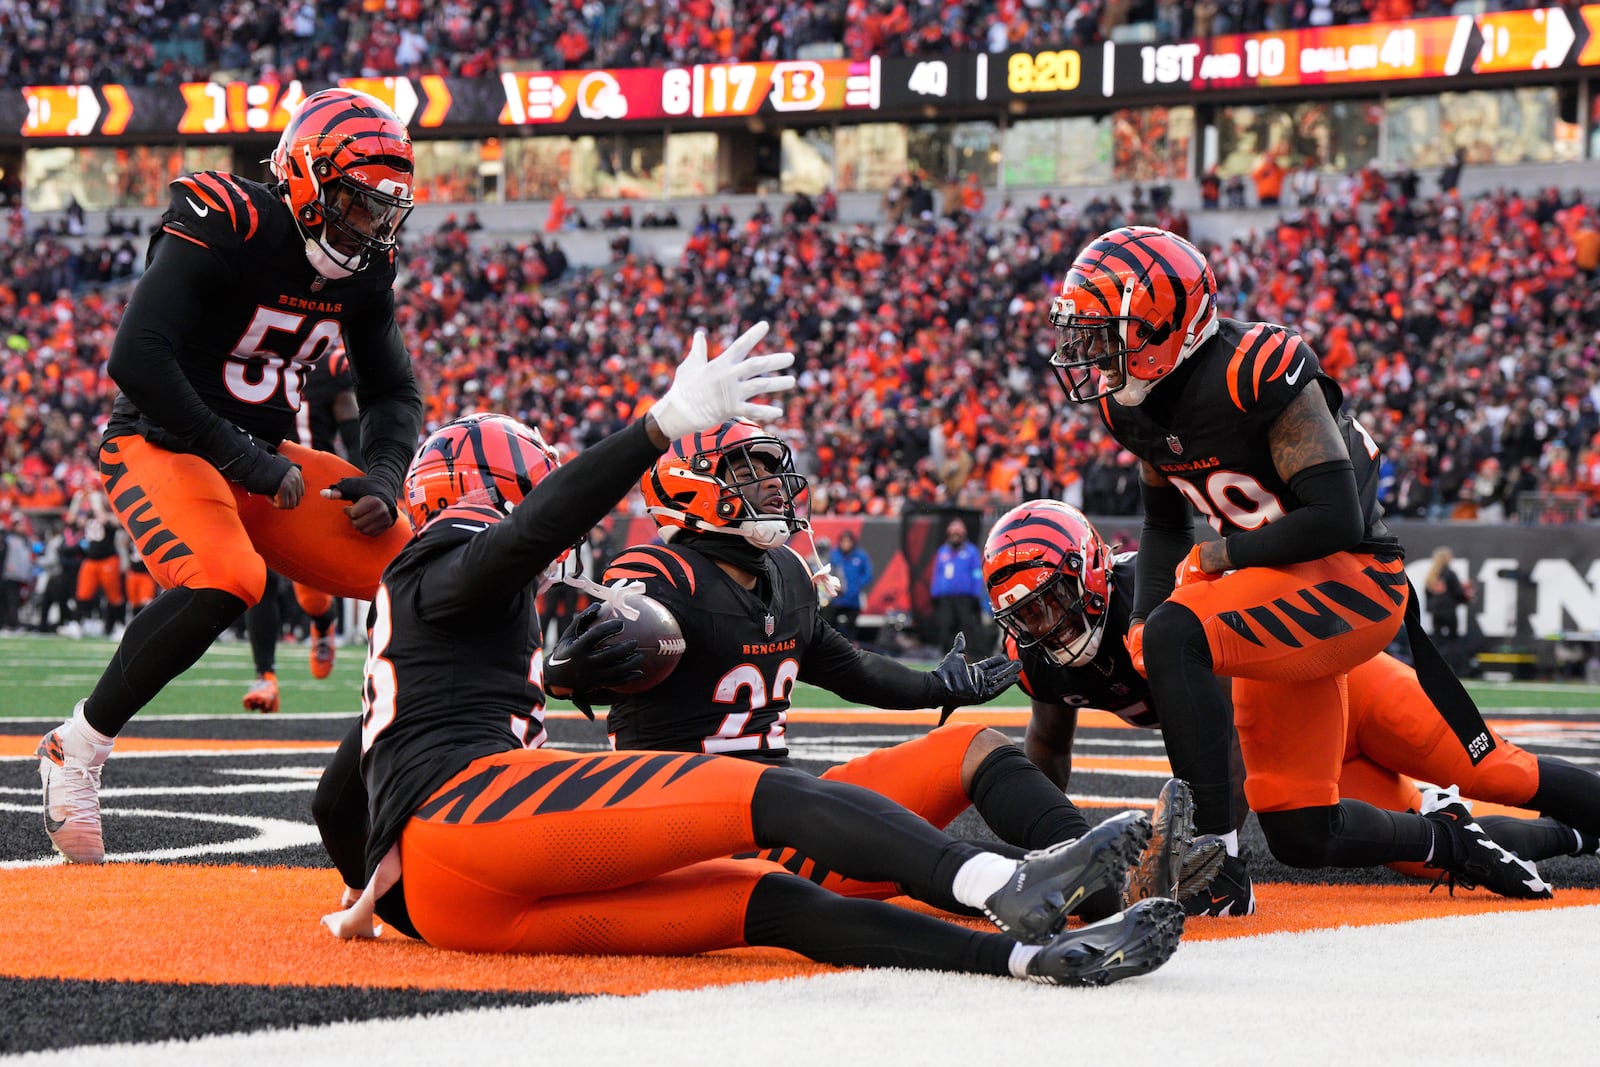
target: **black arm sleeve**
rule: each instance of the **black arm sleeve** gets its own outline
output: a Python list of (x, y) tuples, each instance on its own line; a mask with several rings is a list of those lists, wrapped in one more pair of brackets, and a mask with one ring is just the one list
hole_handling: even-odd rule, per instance
[(471, 538), (462, 549), (425, 572), (416, 609), (426, 618), (435, 620), (458, 614), (482, 617), (485, 604), (505, 603), (535, 580), (560, 555), (603, 519), (651, 467), (662, 452), (652, 443), (642, 419), (604, 439), (548, 475), (516, 507), (508, 519)]
[(799, 680), (820, 686), (853, 703), (888, 709), (913, 709), (939, 706), (946, 693), (945, 689), (931, 673), (907, 667), (888, 657), (860, 650), (819, 617), (798, 675)]
[(1145, 515), (1139, 546), (1139, 562), (1135, 579), (1135, 594), (1129, 621), (1143, 620), (1170, 595), (1174, 586), (1176, 567), (1194, 544), (1192, 506), (1174, 486), (1153, 486), (1141, 479), (1141, 494)]
[(166, 236), (156, 241), (150, 264), (136, 286), (112, 342), (107, 371), (118, 387), (151, 423), (221, 469), (257, 447), (253, 439), (210, 409), (187, 379), (177, 358), (190, 327), (204, 317), (206, 310), (217, 298), (217, 282), (232, 276), (229, 266), (209, 249), (183, 238)]
[(360, 445), (360, 418), (353, 418), (340, 421), (337, 425), (337, 433), (351, 462), (359, 468), (363, 466), (364, 459)]
[(365, 886), (368, 878), (365, 855), (368, 838), (368, 794), (360, 770), (362, 729), (358, 716), (319, 780), (312, 804), (312, 812), (326, 851), (347, 886), (359, 890)]
[(398, 501), (407, 468), (418, 445), (422, 421), (422, 406), (410, 359), (394, 315), (394, 297), (392, 289), (384, 294), (381, 305), (374, 309), (370, 327), (353, 337), (350, 345), (351, 363), (360, 413), (363, 468), (367, 476), (379, 479)]
[(1233, 534), (1227, 538), (1228, 556), (1234, 567), (1277, 566), (1305, 562), (1355, 548), (1363, 539), (1365, 524), (1351, 461), (1344, 459), (1314, 465), (1295, 474), (1288, 484), (1302, 506), (1282, 517), (1257, 529)]

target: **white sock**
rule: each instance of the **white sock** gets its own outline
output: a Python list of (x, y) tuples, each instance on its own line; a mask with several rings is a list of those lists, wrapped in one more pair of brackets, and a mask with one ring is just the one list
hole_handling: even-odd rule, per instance
[(1239, 848), (1238, 835), (1237, 831), (1230, 831), (1220, 836), (1224, 842), (1227, 856), (1239, 857)]
[(1011, 975), (1017, 978), (1028, 978), (1028, 965), (1043, 947), (1018, 943), (1013, 947), (1008, 962), (1008, 968)]
[(1018, 867), (1018, 861), (985, 851), (965, 862), (955, 875), (951, 891), (957, 901), (969, 907), (981, 908), (988, 899), (1011, 879)]
[(66, 724), (70, 733), (75, 733), (79, 739), (93, 746), (96, 751), (110, 748), (114, 742), (114, 737), (103, 734), (87, 722), (84, 712), (85, 701), (80, 701), (75, 708), (72, 719)]

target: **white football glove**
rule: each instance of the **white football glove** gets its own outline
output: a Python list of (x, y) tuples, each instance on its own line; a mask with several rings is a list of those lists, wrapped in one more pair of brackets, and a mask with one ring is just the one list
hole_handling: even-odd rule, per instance
[(751, 397), (791, 389), (797, 380), (791, 375), (771, 374), (793, 365), (794, 353), (786, 352), (751, 357), (750, 353), (769, 331), (765, 320), (750, 328), (714, 359), (708, 361), (705, 331), (696, 331), (689, 353), (678, 367), (671, 388), (649, 409), (663, 435), (672, 440), (714, 428), (736, 417), (762, 422), (781, 416), (782, 408), (774, 404), (751, 403)]

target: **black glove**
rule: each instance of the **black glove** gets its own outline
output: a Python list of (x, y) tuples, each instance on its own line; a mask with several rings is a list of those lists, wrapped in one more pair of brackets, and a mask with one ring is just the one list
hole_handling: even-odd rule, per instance
[(963, 655), (966, 645), (964, 634), (958, 633), (948, 654), (931, 673), (947, 689), (939, 723), (943, 725), (956, 707), (987, 702), (1010, 687), (1022, 670), (1022, 664), (1000, 653), (977, 663), (968, 663)]
[(296, 465), (276, 452), (263, 446), (253, 438), (246, 434), (247, 446), (237, 456), (219, 469), (229, 481), (236, 483), (251, 493), (271, 497), (276, 496), (284, 479)]
[(637, 641), (630, 639), (612, 644), (606, 643), (624, 629), (624, 621), (618, 617), (596, 623), (603, 605), (595, 603), (579, 613), (561, 636), (545, 661), (545, 687), (552, 695), (565, 696), (593, 722), (594, 714), (583, 694), (590, 691), (624, 685), (642, 678), (643, 655), (638, 650)]
[(384, 482), (376, 478), (366, 475), (340, 479), (329, 487), (338, 493), (341, 499), (354, 503), (365, 497), (375, 497), (387, 507), (391, 524), (397, 520), (397, 510), (394, 494)]

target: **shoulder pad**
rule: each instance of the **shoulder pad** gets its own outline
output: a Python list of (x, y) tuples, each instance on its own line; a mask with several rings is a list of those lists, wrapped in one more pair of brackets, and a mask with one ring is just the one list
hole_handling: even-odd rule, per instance
[(1242, 413), (1263, 405), (1280, 409), (1320, 373), (1320, 362), (1311, 347), (1293, 330), (1275, 324), (1255, 323), (1243, 336), (1230, 356), (1227, 371), (1227, 386), (1230, 399)]
[(640, 580), (649, 583), (663, 583), (691, 597), (695, 592), (696, 582), (693, 566), (679, 553), (664, 545), (644, 545), (628, 548), (612, 560), (606, 570), (603, 581), (607, 584), (617, 581)]
[(263, 206), (256, 201), (257, 190), (265, 191), (263, 187), (221, 172), (205, 171), (179, 177), (170, 184), (172, 195), (169, 206), (162, 220), (162, 228), (167, 232), (213, 249), (240, 247), (261, 230)]

